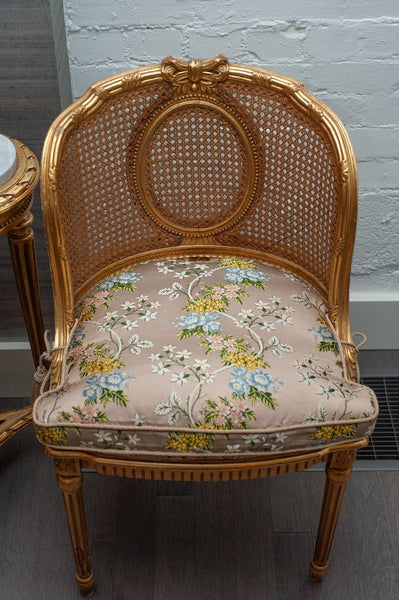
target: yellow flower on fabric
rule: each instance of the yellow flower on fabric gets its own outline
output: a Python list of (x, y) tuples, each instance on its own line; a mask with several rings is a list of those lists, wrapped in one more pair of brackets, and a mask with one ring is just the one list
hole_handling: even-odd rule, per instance
[(198, 314), (204, 314), (207, 312), (223, 311), (227, 308), (223, 300), (210, 298), (198, 298), (189, 302), (189, 304), (183, 309), (190, 312), (194, 312)]
[(244, 367), (249, 370), (253, 370), (259, 367), (264, 368), (268, 366), (263, 360), (262, 356), (259, 356), (252, 352), (251, 353), (237, 352), (231, 352), (226, 354), (224, 358), (226, 363), (235, 367)]
[(82, 365), (80, 371), (82, 376), (85, 376), (97, 374), (104, 374), (108, 373), (114, 369), (119, 369), (124, 365), (118, 359), (110, 358), (98, 358), (98, 359), (86, 362), (86, 364)]
[(168, 444), (164, 447), (167, 449), (174, 450), (181, 453), (186, 452), (198, 452), (212, 449), (212, 439), (210, 435), (195, 433), (177, 433), (175, 434), (170, 434)]
[(44, 444), (53, 444), (62, 445), (66, 444), (66, 430), (63, 428), (50, 428), (52, 429), (37, 427), (35, 428), (37, 436)]
[(311, 435), (311, 439), (318, 440), (324, 442), (328, 442), (337, 439), (354, 436), (357, 428), (355, 424), (351, 425), (347, 424), (345, 425), (338, 425), (326, 426), (318, 427), (315, 433)]
[(230, 258), (226, 259), (221, 259), (219, 264), (221, 265), (219, 266), (237, 267), (241, 269), (255, 268), (256, 266), (254, 262), (250, 260), (238, 258)]

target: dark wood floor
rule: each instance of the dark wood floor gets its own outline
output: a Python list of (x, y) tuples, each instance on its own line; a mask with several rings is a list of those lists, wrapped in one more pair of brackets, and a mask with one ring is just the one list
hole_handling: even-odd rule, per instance
[[(307, 472), (248, 482), (181, 484), (113, 478), (92, 473), (85, 474), (84, 489), (93, 566), (97, 583), (95, 597), (99, 600), (275, 600), (337, 600), (399, 600), (399, 470), (393, 471), (355, 471), (349, 484), (331, 556), (329, 573), (321, 584), (312, 584), (307, 576), (314, 543), (324, 478), (323, 472)], [(32, 429), (27, 429), (0, 448), (0, 508), (1, 522), (0, 571), (0, 596), (2, 600), (71, 600), (81, 597), (75, 585), (74, 568), (60, 494), (56, 485), (52, 463), (35, 440)]]

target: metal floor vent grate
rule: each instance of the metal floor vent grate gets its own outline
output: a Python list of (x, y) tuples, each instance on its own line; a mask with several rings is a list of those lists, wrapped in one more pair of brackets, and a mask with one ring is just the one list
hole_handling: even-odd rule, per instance
[(366, 376), (361, 378), (361, 383), (368, 386), (375, 392), (379, 403), (380, 411), (375, 430), (371, 438), (368, 446), (358, 451), (357, 459), (380, 460), (390, 460), (394, 459), (399, 460), (399, 377), (382, 377), (384, 376), (368, 377)]

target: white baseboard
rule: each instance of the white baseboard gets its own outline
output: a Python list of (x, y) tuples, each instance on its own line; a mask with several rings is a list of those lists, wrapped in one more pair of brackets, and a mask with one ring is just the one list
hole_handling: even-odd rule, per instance
[(357, 299), (350, 302), (350, 315), (351, 331), (354, 332), (358, 331), (364, 333), (367, 337), (367, 342), (362, 348), (366, 350), (395, 350), (399, 349), (399, 300), (390, 300), (382, 301)]
[[(367, 342), (363, 349), (368, 350), (391, 350), (399, 349), (399, 301), (355, 300), (351, 301), (351, 325), (352, 331), (360, 331), (367, 335)], [(0, 398), (21, 398), (30, 396), (34, 371), (34, 366), (28, 342), (7, 341), (0, 341)]]

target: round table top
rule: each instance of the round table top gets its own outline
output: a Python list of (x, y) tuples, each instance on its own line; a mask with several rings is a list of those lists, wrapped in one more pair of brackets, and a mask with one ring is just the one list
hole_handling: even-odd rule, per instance
[(7, 137), (1, 134), (0, 135), (0, 186), (8, 181), (14, 174), (16, 170), (18, 165), (18, 161), (16, 149), (13, 142)]
[(33, 193), (39, 178), (39, 166), (37, 158), (31, 150), (21, 142), (17, 140), (8, 138), (0, 135), (1, 140), (0, 155), (0, 235), (12, 229), (25, 218), (29, 211), (32, 203)]

